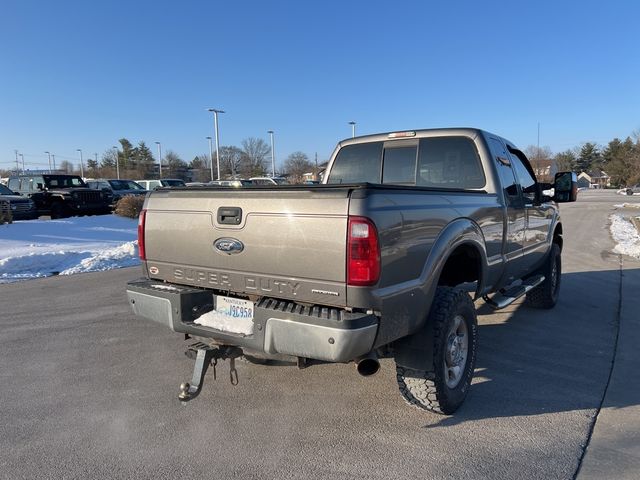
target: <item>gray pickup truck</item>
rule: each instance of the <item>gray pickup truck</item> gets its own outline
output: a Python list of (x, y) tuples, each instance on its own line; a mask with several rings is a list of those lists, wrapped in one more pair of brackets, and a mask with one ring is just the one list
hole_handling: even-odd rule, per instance
[[(145, 278), (128, 282), (128, 298), (136, 315), (158, 322), (196, 342), (186, 350), (195, 361), (192, 382), (181, 384), (179, 398), (186, 402), (200, 393), (207, 369), (219, 359), (230, 359), (233, 380), (235, 358), (242, 355), (253, 361), (288, 358), (302, 368), (317, 362), (355, 362), (361, 375), (372, 375), (379, 369), (379, 357), (394, 357), (400, 394), (413, 406), (449, 415), (461, 405), (471, 384), (477, 349), (477, 323), (473, 299), (482, 299), (498, 310), (526, 294), (526, 303), (537, 308), (553, 308), (559, 296), (563, 229), (556, 202), (576, 201), (576, 175), (570, 172), (557, 173), (554, 184), (539, 184), (525, 155), (506, 139), (479, 129), (456, 128), (397, 132), (358, 137), (340, 142), (332, 155), (322, 185), (176, 188), (158, 189), (148, 196), (139, 219), (139, 248)], [(554, 198), (542, 193), (554, 187)]]

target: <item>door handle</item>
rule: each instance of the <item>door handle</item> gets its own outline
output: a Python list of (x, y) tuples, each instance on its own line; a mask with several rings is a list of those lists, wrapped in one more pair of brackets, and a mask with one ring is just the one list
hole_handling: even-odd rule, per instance
[(225, 225), (240, 225), (242, 218), (242, 209), (238, 207), (220, 207), (217, 212), (217, 223)]

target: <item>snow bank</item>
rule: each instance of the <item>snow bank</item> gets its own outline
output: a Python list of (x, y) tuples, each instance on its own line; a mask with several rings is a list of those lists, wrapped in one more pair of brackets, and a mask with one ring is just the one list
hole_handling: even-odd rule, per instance
[(617, 214), (615, 214), (610, 216), (611, 223), (610, 230), (613, 238), (616, 243), (614, 250), (614, 252), (634, 257), (640, 259), (640, 234), (633, 224), (622, 216)]
[(42, 220), (20, 221), (0, 226), (0, 283), (4, 283), (54, 275), (66, 275), (138, 265), (137, 248), (137, 221), (113, 215), (81, 217), (60, 220)]

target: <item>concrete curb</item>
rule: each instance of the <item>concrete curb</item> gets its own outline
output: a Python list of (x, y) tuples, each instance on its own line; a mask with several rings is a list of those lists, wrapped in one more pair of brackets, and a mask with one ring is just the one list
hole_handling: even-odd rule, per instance
[(597, 418), (592, 437), (577, 475), (577, 480), (624, 479), (637, 479), (640, 471), (640, 357), (637, 353), (637, 346), (640, 342), (640, 273), (639, 262), (631, 262), (622, 272), (622, 296), (618, 342), (611, 378), (600, 413)]

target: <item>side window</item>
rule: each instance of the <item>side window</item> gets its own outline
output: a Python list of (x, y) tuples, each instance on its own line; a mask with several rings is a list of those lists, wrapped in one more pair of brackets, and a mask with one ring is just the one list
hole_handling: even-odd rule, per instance
[(536, 193), (536, 182), (517, 154), (515, 152), (511, 152), (511, 160), (513, 165), (523, 193), (523, 195), (528, 204), (535, 201)]
[(466, 137), (442, 137), (424, 138), (420, 140), (419, 149), (417, 186), (464, 189), (476, 189), (483, 188), (486, 182), (479, 155), (473, 141)]
[(13, 178), (9, 180), (8, 185), (8, 189), (9, 187), (12, 191), (17, 192), (20, 190), (20, 179), (18, 178)]
[(512, 165), (511, 158), (502, 142), (494, 137), (489, 137), (489, 146), (491, 150), (504, 192), (506, 202), (508, 206), (522, 206), (522, 201), (517, 188), (517, 184)]
[(331, 169), (327, 183), (331, 184), (354, 183), (360, 183), (364, 182), (373, 183), (380, 183), (381, 178), (382, 142), (350, 145), (340, 149)]
[(382, 184), (416, 185), (416, 162), (417, 150), (416, 146), (407, 146), (405, 147), (393, 147), (384, 149)]

